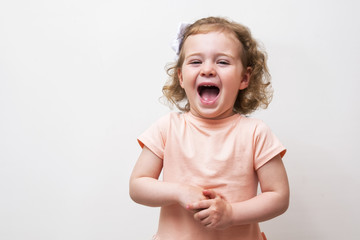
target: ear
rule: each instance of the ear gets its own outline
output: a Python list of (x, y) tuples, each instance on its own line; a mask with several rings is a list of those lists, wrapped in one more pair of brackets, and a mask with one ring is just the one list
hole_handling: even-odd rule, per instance
[(251, 67), (247, 67), (247, 68), (242, 75), (242, 77), (240, 78), (242, 78), (239, 86), (239, 90), (242, 90), (247, 88), (250, 82), (251, 72), (252, 74), (252, 69)]
[(182, 72), (180, 68), (178, 70), (177, 68), (177, 73), (179, 81), (181, 87), (184, 88), (183, 83), (183, 81)]

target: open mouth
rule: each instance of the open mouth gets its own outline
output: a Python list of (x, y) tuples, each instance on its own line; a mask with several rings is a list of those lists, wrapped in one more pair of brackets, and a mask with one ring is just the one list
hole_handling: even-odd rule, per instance
[(198, 93), (201, 99), (206, 102), (212, 102), (216, 100), (220, 92), (220, 90), (217, 86), (211, 85), (201, 85), (203, 86), (199, 86), (197, 90), (198, 90)]

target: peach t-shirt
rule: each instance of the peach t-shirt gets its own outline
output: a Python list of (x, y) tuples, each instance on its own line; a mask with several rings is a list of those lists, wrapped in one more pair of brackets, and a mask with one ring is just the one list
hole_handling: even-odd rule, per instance
[[(257, 193), (258, 180), (256, 170), (280, 153), (282, 158), (286, 151), (284, 147), (272, 132), (262, 121), (237, 114), (227, 118), (218, 120), (207, 120), (196, 117), (190, 113), (170, 113), (160, 119), (137, 138), (142, 148), (145, 144), (154, 154), (163, 160), (163, 181), (184, 183), (199, 186), (206, 189), (213, 189), (224, 197), (228, 202), (240, 202), (255, 197)], [(155, 239), (164, 240), (170, 240), (174, 239), (181, 240), (257, 240), (262, 239), (258, 223), (230, 227), (223, 230), (208, 230), (195, 221), (192, 214), (184, 209), (179, 205), (175, 204), (161, 208), (158, 232)]]

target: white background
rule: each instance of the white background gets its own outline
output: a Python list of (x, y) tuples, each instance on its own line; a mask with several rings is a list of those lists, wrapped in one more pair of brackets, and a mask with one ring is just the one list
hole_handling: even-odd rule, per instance
[(164, 66), (175, 58), (170, 45), (180, 21), (190, 22), (205, 16), (224, 16), (247, 25), (267, 49), (275, 94), (274, 99), (268, 110), (258, 112), (253, 116), (264, 119), (289, 150), (284, 160), (291, 184), (291, 206), (285, 214), (261, 225), (269, 239), (286, 240), (320, 240), (359, 239), (360, 166), (359, 161), (360, 83), (360, 3), (351, 0), (331, 1), (265, 1), (208, 1), (150, 1), (142, 0), (120, 1), (68, 0), (48, 1), (2, 0), (0, 4), (0, 240), (33, 240), (150, 239), (157, 226), (158, 210), (133, 203), (128, 196), (128, 178), (140, 152), (135, 138), (158, 118), (170, 110), (158, 101), (166, 77)]

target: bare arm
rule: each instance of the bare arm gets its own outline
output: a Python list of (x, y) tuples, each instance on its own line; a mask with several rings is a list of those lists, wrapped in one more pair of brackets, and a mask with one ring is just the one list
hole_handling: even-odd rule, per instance
[(233, 224), (244, 224), (254, 222), (260, 222), (268, 220), (280, 215), (286, 211), (289, 205), (289, 199), (290, 193), (288, 180), (285, 168), (282, 161), (281, 157), (278, 155), (272, 159), (259, 169), (257, 171), (258, 176), (262, 193), (250, 200), (233, 204), (232, 208), (233, 210), (233, 218), (232, 220)]
[(202, 193), (202, 189), (198, 187), (189, 185), (160, 181), (158, 179), (163, 166), (163, 160), (161, 159), (145, 146), (144, 147), (134, 168), (130, 180), (129, 190), (131, 198), (137, 203), (154, 207), (158, 207), (178, 203), (185, 208), (186, 208), (189, 203), (202, 200), (206, 198)]
[(225, 200), (215, 192), (211, 190), (207, 190), (203, 193), (211, 199), (208, 200), (197, 202), (190, 206), (192, 210), (200, 209), (204, 209), (195, 214), (194, 218), (202, 223), (204, 226), (212, 228), (225, 228), (234, 225), (240, 225), (269, 220), (283, 213), (287, 210), (289, 203), (289, 186), (287, 176), (281, 157), (278, 155), (268, 162), (257, 171), (262, 193), (255, 197), (246, 201), (234, 203), (230, 203)]

